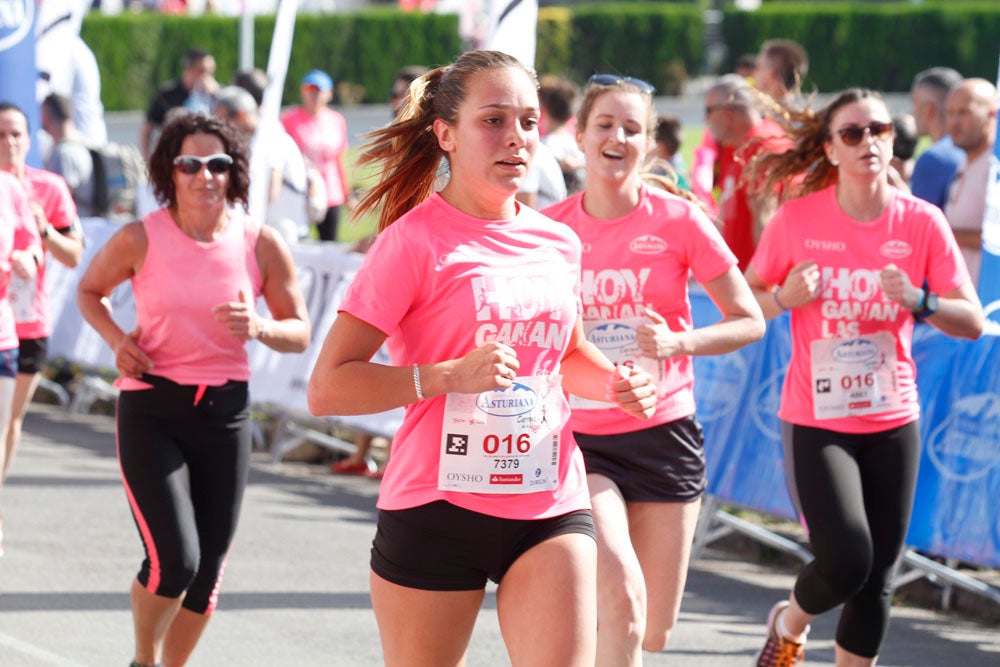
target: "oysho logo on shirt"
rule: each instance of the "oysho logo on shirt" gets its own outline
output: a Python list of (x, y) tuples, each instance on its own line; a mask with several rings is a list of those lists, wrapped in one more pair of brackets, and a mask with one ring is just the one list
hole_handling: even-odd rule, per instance
[(899, 240), (891, 240), (883, 244), (880, 248), (880, 254), (889, 259), (901, 259), (910, 256), (913, 250), (909, 243)]
[(842, 241), (837, 241), (818, 239), (806, 239), (804, 244), (807, 249), (814, 250), (818, 250), (830, 252), (839, 252), (841, 253), (846, 251), (846, 243)]
[(667, 250), (668, 245), (666, 241), (654, 235), (645, 235), (633, 239), (629, 246), (630, 251), (640, 254), (658, 254)]

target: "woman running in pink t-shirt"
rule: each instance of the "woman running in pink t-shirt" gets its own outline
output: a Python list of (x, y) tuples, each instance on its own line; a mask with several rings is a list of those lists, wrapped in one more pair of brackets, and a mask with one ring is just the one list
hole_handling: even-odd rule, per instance
[[(598, 539), (598, 666), (642, 665), (642, 650), (657, 652), (665, 648), (678, 617), (693, 537), (706, 482), (705, 461), (700, 424), (696, 423), (691, 356), (723, 354), (761, 338), (765, 330), (763, 317), (737, 266), (736, 258), (693, 196), (672, 185), (669, 192), (643, 184), (642, 161), (652, 145), (655, 120), (650, 83), (603, 73), (590, 78), (578, 116), (577, 135), (586, 157), (587, 191), (546, 209), (544, 214), (568, 225), (582, 240), (583, 313), (586, 335), (614, 361), (632, 364), (650, 371), (658, 381), (658, 400), (654, 416), (643, 423), (602, 402), (575, 401), (571, 425), (584, 456)], [(687, 284), (692, 272), (724, 314), (721, 321), (694, 330)]]
[[(371, 593), (386, 665), (462, 665), (488, 579), (497, 582), (497, 611), (512, 665), (593, 666), (595, 657), (596, 611), (596, 547), (582, 460), (569, 427), (565, 388), (592, 399), (610, 400), (637, 417), (649, 417), (656, 399), (649, 374), (618, 369), (584, 338), (579, 314), (580, 242), (569, 229), (515, 202), (538, 142), (539, 103), (535, 76), (514, 58), (498, 52), (474, 51), (416, 80), (396, 121), (377, 132), (363, 160), (381, 162), (383, 178), (361, 201), (360, 211), (380, 207), (380, 233), (346, 295), (308, 384), (310, 409), (317, 415), (373, 413), (407, 405), (380, 490), (378, 524), (371, 555)], [(447, 155), (451, 178), (441, 192), (431, 195), (438, 165)], [(383, 342), (387, 343), (392, 366), (370, 362)]]
[(894, 566), (903, 548), (914, 495), (920, 452), (915, 367), (911, 352), (914, 321), (926, 321), (947, 334), (974, 339), (981, 334), (985, 318), (959, 250), (940, 209), (889, 186), (887, 173), (892, 154), (893, 129), (887, 105), (872, 91), (849, 88), (821, 110), (789, 111), (787, 129), (796, 146), (784, 153), (765, 156), (751, 163), (749, 180), (769, 192), (778, 183), (805, 176), (767, 226), (745, 276), (768, 319), (790, 310), (793, 352), (783, 388), (780, 408), (786, 473), (791, 496), (807, 528), (815, 559), (803, 568), (788, 600), (777, 603), (768, 615), (768, 638), (757, 659), (758, 667), (796, 664), (803, 660), (803, 646), (811, 619), (843, 604), (835, 645), (837, 667), (873, 666), (888, 629)]

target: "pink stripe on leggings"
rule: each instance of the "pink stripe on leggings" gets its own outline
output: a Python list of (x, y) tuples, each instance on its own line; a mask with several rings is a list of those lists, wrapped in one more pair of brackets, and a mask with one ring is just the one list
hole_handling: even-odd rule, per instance
[(138, 525), (142, 539), (146, 548), (150, 564), (149, 579), (145, 588), (155, 594), (159, 586), (161, 569), (157, 551), (149, 528), (142, 514), (129, 485), (121, 464), (119, 435), (116, 428), (115, 436), (116, 444), (116, 452), (119, 464), (119, 469), (128, 501), (134, 517)]

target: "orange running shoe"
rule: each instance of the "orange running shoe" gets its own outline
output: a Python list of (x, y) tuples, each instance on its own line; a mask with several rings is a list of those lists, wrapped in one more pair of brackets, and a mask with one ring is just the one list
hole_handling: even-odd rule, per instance
[(791, 604), (787, 601), (781, 601), (774, 605), (769, 613), (767, 621), (768, 635), (766, 643), (756, 657), (755, 667), (792, 667), (803, 663), (805, 657), (804, 642), (797, 642), (781, 636), (777, 629), (777, 619)]

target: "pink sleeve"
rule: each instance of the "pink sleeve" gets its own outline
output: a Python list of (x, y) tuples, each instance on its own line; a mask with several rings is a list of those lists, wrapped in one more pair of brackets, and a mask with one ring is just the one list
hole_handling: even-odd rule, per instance
[(738, 263), (737, 259), (726, 243), (715, 225), (698, 208), (692, 207), (692, 223), (696, 228), (695, 232), (689, 235), (689, 239), (692, 243), (689, 249), (689, 263), (695, 278), (699, 283), (704, 284), (721, 276)]
[(46, 211), (46, 216), (50, 224), (57, 230), (64, 230), (74, 225), (78, 218), (78, 213), (69, 188), (64, 179), (60, 177), (57, 181), (53, 181), (57, 184), (53, 192), (53, 200), (50, 211)]
[(368, 252), (360, 269), (348, 288), (340, 308), (341, 312), (347, 312), (380, 330), (388, 336), (394, 333), (416, 298), (421, 277), (421, 273), (413, 244), (406, 239), (396, 223), (379, 234), (374, 244)]
[(790, 251), (790, 240), (786, 214), (787, 210), (786, 205), (782, 205), (778, 209), (764, 230), (750, 263), (761, 279), (768, 283), (775, 284), (782, 284), (794, 264)]

